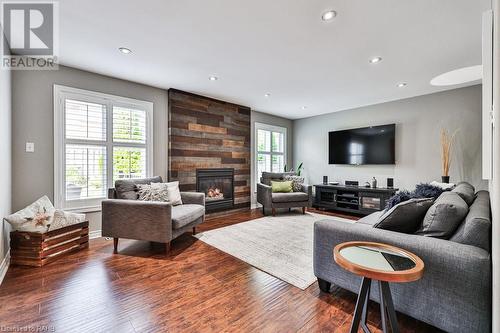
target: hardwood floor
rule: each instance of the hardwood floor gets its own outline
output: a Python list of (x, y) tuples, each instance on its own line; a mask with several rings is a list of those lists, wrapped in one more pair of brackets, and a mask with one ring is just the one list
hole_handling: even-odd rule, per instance
[[(41, 268), (10, 267), (0, 289), (0, 331), (17, 330), (57, 332), (305, 332), (348, 332), (355, 304), (356, 295), (338, 288), (328, 294), (320, 292), (316, 282), (303, 291), (259, 270), (196, 239), (187, 233), (172, 242), (172, 251), (167, 258), (163, 251), (164, 247), (140, 241), (120, 240), (118, 254), (113, 254), (113, 241), (102, 238), (91, 240), (89, 250), (73, 254)], [(198, 228), (199, 232), (262, 217), (260, 209), (210, 217)], [(399, 313), (398, 318), (402, 332), (432, 332), (438, 330)], [(372, 303), (370, 307), (369, 326), (375, 332), (380, 332), (378, 304)]]

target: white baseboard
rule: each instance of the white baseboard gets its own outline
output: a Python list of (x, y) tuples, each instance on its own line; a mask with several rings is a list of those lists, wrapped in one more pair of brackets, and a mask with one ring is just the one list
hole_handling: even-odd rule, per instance
[(0, 285), (1, 285), (9, 267), (10, 261), (10, 249), (9, 249), (6, 254), (4, 259), (3, 260), (0, 265)]
[(93, 239), (102, 237), (102, 235), (101, 230), (98, 230), (94, 231), (90, 231), (89, 234), (89, 239)]

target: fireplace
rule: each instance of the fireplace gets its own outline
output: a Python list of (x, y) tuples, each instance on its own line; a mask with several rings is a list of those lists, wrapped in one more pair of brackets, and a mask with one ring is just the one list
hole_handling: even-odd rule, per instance
[(201, 193), (205, 193), (205, 203), (207, 212), (211, 212), (232, 209), (234, 206), (234, 169), (230, 168), (215, 168), (211, 169), (196, 169), (196, 190)]

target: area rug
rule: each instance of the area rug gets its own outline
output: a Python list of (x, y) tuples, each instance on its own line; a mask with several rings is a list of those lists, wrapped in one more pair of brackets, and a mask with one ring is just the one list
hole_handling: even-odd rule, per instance
[(303, 290), (316, 281), (313, 271), (313, 225), (316, 220), (335, 220), (347, 223), (354, 223), (354, 221), (342, 218), (310, 213), (304, 215), (295, 213), (279, 214), (275, 217), (269, 216), (201, 233), (194, 237), (253, 266)]

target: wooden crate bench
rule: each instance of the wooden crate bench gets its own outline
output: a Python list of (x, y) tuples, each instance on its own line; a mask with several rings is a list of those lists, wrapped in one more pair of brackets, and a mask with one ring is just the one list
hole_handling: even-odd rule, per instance
[(10, 263), (13, 265), (19, 265), (41, 267), (63, 256), (68, 253), (77, 251), (81, 249), (88, 248), (89, 233), (88, 232), (88, 221), (80, 223), (62, 228), (42, 234), (33, 232), (14, 231), (10, 233), (11, 258)]

